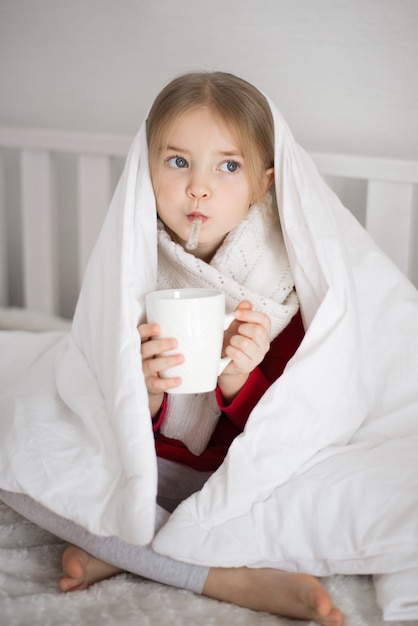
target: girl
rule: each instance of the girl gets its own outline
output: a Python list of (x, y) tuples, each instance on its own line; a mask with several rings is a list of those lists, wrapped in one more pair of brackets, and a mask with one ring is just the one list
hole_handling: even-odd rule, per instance
[[(20, 513), (74, 545), (64, 553), (61, 590), (76, 590), (123, 570), (253, 609), (314, 621), (327, 626), (342, 624), (343, 618), (316, 577), (333, 573), (381, 573), (384, 577), (408, 570), (408, 582), (418, 565), (416, 530), (418, 480), (416, 406), (418, 300), (416, 291), (382, 254), (325, 185), (307, 156), (299, 149), (277, 111), (258, 90), (242, 80), (224, 73), (195, 73), (174, 80), (159, 94), (133, 147), (84, 279), (70, 337), (66, 338), (32, 338), (23, 365), (18, 363), (22, 349), (15, 338), (4, 339), (3, 351), (10, 356), (6, 379), (25, 366), (25, 383), (9, 384), (0, 398), (0, 413), (8, 416), (0, 436), (1, 497)], [(184, 358), (179, 352), (163, 357), (164, 350), (176, 348), (176, 338), (159, 340), (157, 325), (144, 320), (143, 295), (156, 288), (213, 287), (225, 291), (228, 312), (234, 311), (235, 320), (225, 334), (224, 351), (231, 359), (214, 392), (192, 396), (169, 394), (181, 381), (159, 375)], [(396, 368), (386, 340), (396, 332), (398, 352)], [(388, 484), (398, 504), (387, 508)], [(190, 250), (191, 232), (198, 245)], [(386, 463), (391, 458), (397, 473)]]
[[(158, 96), (147, 119), (150, 172), (158, 210), (158, 288), (213, 285), (225, 290), (229, 309), (234, 308), (236, 321), (225, 335), (225, 353), (233, 360), (219, 377), (216, 392), (197, 397), (170, 396), (167, 392), (181, 383), (181, 379), (159, 377), (163, 371), (184, 361), (181, 354), (161, 356), (176, 347), (176, 339), (156, 339), (160, 328), (154, 323), (139, 324), (142, 362), (159, 463), (159, 503), (167, 511), (172, 511), (180, 500), (201, 487), (210, 475), (222, 462), (233, 439), (243, 430), (249, 413), (273, 381), (278, 378), (302, 339), (303, 330), (292, 278), (278, 221), (272, 208), (273, 200), (267, 195), (273, 180), (274, 149), (272, 116), (266, 100), (253, 86), (231, 75), (198, 73), (186, 75), (171, 82)], [(342, 623), (341, 615), (317, 580), (312, 577), (267, 569), (253, 570), (245, 568), (230, 569), (190, 567), (191, 588), (208, 596), (256, 609), (336, 625)], [(70, 547), (63, 557), (64, 576), (59, 584), (63, 590), (79, 589), (121, 570), (105, 563), (78, 548)], [(201, 223), (196, 249), (189, 250), (187, 244), (193, 223), (198, 217)], [(137, 549), (137, 562), (133, 570), (140, 574), (145, 551), (150, 562), (161, 560), (148, 549)], [(281, 268), (273, 279), (267, 274), (270, 260)], [(179, 584), (174, 561), (168, 566), (172, 571), (172, 584)]]

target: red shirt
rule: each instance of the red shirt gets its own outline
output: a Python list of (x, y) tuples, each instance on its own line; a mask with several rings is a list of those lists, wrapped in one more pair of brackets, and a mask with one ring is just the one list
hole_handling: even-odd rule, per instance
[(216, 389), (217, 402), (222, 412), (214, 432), (207, 447), (201, 455), (197, 456), (190, 452), (181, 441), (168, 438), (161, 434), (159, 429), (164, 419), (166, 407), (164, 400), (159, 416), (154, 423), (154, 433), (157, 456), (171, 460), (194, 468), (201, 471), (215, 471), (223, 461), (230, 445), (235, 437), (241, 433), (252, 410), (269, 387), (282, 373), (287, 363), (296, 351), (304, 335), (304, 331), (299, 311), (287, 326), (272, 342), (269, 350), (261, 364), (251, 372), (245, 384), (238, 394), (230, 404), (225, 405), (219, 388)]

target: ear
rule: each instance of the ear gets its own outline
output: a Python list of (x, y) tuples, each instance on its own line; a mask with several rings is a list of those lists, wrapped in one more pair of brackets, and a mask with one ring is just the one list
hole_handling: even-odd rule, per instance
[(269, 168), (265, 171), (264, 178), (264, 194), (268, 191), (272, 184), (274, 180), (274, 167), (270, 168)]

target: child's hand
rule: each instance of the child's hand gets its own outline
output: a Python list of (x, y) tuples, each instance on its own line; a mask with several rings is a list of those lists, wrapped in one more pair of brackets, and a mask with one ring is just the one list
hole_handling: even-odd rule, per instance
[(231, 363), (227, 366), (219, 378), (218, 383), (225, 400), (230, 401), (239, 391), (246, 381), (250, 372), (262, 362), (270, 347), (270, 335), (271, 323), (269, 318), (266, 314), (252, 310), (252, 305), (247, 301), (243, 301), (238, 306), (234, 313), (236, 319), (225, 333), (224, 345), (225, 346), (224, 354), (232, 359)]
[(162, 353), (166, 351), (175, 349), (177, 345), (177, 341), (173, 338), (163, 339), (155, 339), (160, 331), (158, 324), (139, 324), (138, 329), (141, 340), (141, 349), (142, 365), (144, 376), (149, 398), (149, 404), (152, 418), (154, 417), (160, 408), (164, 397), (164, 392), (181, 384), (181, 378), (160, 378), (159, 373), (183, 362), (185, 358), (180, 354), (176, 354), (163, 357)]

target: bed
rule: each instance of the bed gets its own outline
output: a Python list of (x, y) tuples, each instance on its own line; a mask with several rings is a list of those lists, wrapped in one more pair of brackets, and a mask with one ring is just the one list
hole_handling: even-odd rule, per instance
[[(0, 127), (0, 328), (37, 331), (69, 328), (83, 275), (131, 141), (129, 137)], [(56, 538), (22, 518), (0, 502), (0, 625), (114, 624), (200, 624), (274, 625), (290, 626), (296, 622), (249, 611), (196, 596), (126, 574), (97, 584), (87, 591), (64, 595), (57, 588), (63, 544)], [(377, 242), (414, 284), (418, 285), (417, 220), (418, 162), (334, 154), (310, 153), (329, 184)], [(345, 613), (347, 626), (376, 626), (383, 623), (382, 612), (377, 604), (371, 578), (366, 576), (331, 576), (324, 581), (337, 606)]]

